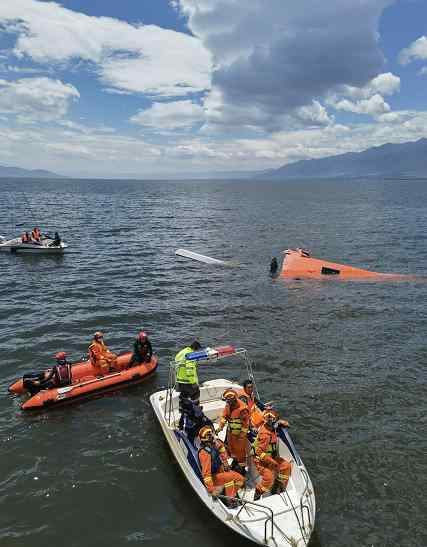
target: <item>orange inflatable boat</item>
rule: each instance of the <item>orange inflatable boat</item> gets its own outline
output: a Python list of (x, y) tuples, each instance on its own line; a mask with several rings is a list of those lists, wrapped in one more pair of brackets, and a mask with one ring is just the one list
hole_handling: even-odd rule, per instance
[[(61, 387), (55, 387), (41, 390), (22, 404), (21, 410), (34, 410), (47, 409), (61, 404), (86, 398), (98, 394), (131, 386), (139, 383), (156, 370), (158, 362), (157, 357), (154, 353), (150, 362), (139, 364), (126, 368), (130, 361), (132, 353), (128, 352), (117, 356), (118, 370), (101, 377), (96, 376), (97, 372), (89, 361), (84, 361), (73, 364), (71, 368), (71, 384)], [(27, 391), (21, 378), (9, 386), (9, 392), (15, 394), (23, 394)]]
[[(272, 260), (271, 270), (271, 274), (286, 278), (312, 278), (316, 279), (329, 278), (356, 280), (385, 280), (414, 279), (415, 276), (400, 274), (394, 274), (374, 272), (328, 261), (311, 257), (309, 251), (300, 248), (296, 249), (290, 249), (283, 251), (284, 256), (281, 271), (278, 271), (277, 261)], [(272, 270), (277, 267), (276, 273)]]

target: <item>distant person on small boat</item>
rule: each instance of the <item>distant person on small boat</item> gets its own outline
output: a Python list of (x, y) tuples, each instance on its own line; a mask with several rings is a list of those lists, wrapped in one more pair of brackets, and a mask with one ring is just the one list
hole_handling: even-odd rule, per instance
[(54, 246), (59, 247), (61, 244), (61, 239), (58, 232), (55, 232), (53, 241), (51, 245)]
[(32, 242), (37, 244), (41, 244), (41, 232), (39, 228), (37, 227), (36, 227), (32, 230), (31, 235), (31, 240)]
[(238, 396), (240, 400), (244, 402), (247, 406), (249, 410), (250, 416), (250, 425), (251, 429), (256, 431), (264, 421), (262, 412), (264, 411), (265, 405), (260, 401), (256, 397), (254, 391), (254, 384), (252, 380), (248, 379), (243, 383), (243, 389), (238, 391)]
[(248, 407), (243, 401), (238, 398), (237, 392), (233, 389), (226, 389), (223, 394), (223, 399), (226, 403), (219, 425), (219, 432), (227, 425), (227, 432), (226, 443), (231, 456), (234, 458), (242, 473), (244, 474), (248, 458), (248, 442), (247, 435), (249, 430), (250, 420), (250, 413)]
[(103, 340), (104, 335), (101, 331), (95, 332), (93, 340), (88, 349), (89, 357), (91, 363), (95, 369), (97, 375), (102, 376), (110, 372), (110, 369), (115, 367), (117, 359), (117, 355), (110, 351)]
[(146, 333), (142, 329), (138, 334), (135, 340), (133, 347), (133, 353), (131, 359), (129, 363), (129, 367), (139, 364), (144, 363), (149, 363), (151, 360), (153, 352), (151, 343)]
[(66, 386), (71, 384), (72, 378), (71, 365), (67, 360), (65, 352), (59, 352), (55, 355), (56, 363), (48, 373), (43, 372), (26, 374), (23, 378), (24, 386), (29, 390), (32, 396), (41, 390)]
[(185, 359), (187, 354), (200, 350), (202, 346), (196, 339), (191, 345), (184, 348), (176, 354), (175, 361), (177, 369), (176, 372), (176, 390), (180, 392), (180, 403), (183, 399), (187, 398), (191, 399), (195, 404), (199, 404), (200, 392), (198, 381), (197, 368), (197, 361)]
[(21, 237), (21, 241), (22, 243), (26, 243), (30, 242), (30, 238), (28, 232), (24, 232)]
[[(238, 473), (230, 470), (227, 451), (222, 441), (215, 437), (213, 430), (210, 426), (204, 426), (199, 433), (199, 438), (201, 445), (198, 456), (201, 468), (203, 480), (207, 490), (212, 496), (219, 495), (225, 488), (225, 495), (231, 498), (235, 498), (238, 491), (243, 485), (245, 481), (244, 477)], [(229, 499), (225, 503), (228, 507), (233, 508), (238, 505), (238, 501), (234, 499)]]
[(291, 462), (284, 459), (279, 456), (278, 443), (278, 436), (276, 430), (279, 426), (286, 427), (290, 426), (286, 420), (279, 420), (278, 413), (271, 409), (268, 409), (263, 412), (264, 422), (259, 429), (256, 439), (253, 445), (254, 461), (259, 474), (263, 480), (256, 486), (254, 501), (258, 499), (264, 494), (268, 492), (275, 494), (286, 490), (287, 485), (291, 471)]
[(183, 399), (181, 407), (181, 414), (179, 424), (179, 430), (184, 431), (187, 435), (188, 439), (193, 443), (202, 427), (207, 426), (213, 427), (213, 423), (203, 412), (203, 408), (199, 405), (194, 404), (190, 399)]

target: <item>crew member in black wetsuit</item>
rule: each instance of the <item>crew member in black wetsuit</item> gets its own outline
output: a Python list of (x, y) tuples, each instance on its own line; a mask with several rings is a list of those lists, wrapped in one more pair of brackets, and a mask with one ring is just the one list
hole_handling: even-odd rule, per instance
[(131, 359), (129, 363), (129, 368), (138, 364), (150, 362), (152, 357), (153, 352), (151, 343), (147, 335), (144, 331), (140, 331), (136, 338), (133, 348), (133, 353)]

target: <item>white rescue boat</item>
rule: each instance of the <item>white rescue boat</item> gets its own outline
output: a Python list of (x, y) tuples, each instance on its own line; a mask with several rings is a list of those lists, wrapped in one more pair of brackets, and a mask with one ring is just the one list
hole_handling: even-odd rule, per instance
[[(150, 401), (168, 443), (185, 476), (196, 493), (214, 515), (235, 532), (260, 545), (279, 547), (304, 547), (308, 545), (315, 521), (315, 499), (313, 485), (306, 469), (292, 441), (287, 428), (282, 427), (278, 429), (279, 445), (279, 455), (292, 463), (292, 470), (286, 490), (278, 494), (266, 494), (254, 502), (255, 487), (260, 478), (251, 457), (248, 462), (245, 487), (239, 490), (237, 498), (231, 498), (221, 495), (214, 497), (208, 494), (202, 479), (198, 456), (199, 442), (191, 443), (185, 432), (179, 429), (179, 393), (175, 389), (175, 364), (171, 363), (169, 388), (155, 393), (150, 397)], [(219, 423), (225, 404), (221, 397), (226, 388), (242, 389), (237, 383), (224, 379), (205, 381), (200, 387), (200, 401), (205, 415), (213, 421), (215, 426)], [(251, 365), (244, 349), (234, 349), (223, 354), (209, 348), (198, 353), (197, 361), (207, 361), (237, 355), (244, 357), (249, 378), (253, 381)], [(237, 501), (237, 508), (228, 507), (230, 499)], [(218, 436), (224, 440), (225, 435), (222, 431)]]
[(23, 243), (20, 237), (9, 240), (5, 240), (5, 238), (1, 236), (0, 243), (0, 252), (22, 253), (43, 254), (60, 254), (64, 252), (67, 247), (67, 245), (61, 241), (59, 244), (56, 244), (54, 239), (47, 237), (43, 237), (39, 243), (31, 242), (27, 243)]

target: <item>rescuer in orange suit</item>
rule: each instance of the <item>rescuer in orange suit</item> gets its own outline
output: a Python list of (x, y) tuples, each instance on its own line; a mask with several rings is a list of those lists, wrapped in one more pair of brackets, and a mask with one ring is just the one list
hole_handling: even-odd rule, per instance
[(243, 384), (243, 389), (237, 391), (238, 398), (246, 404), (249, 410), (250, 416), (250, 425), (251, 429), (256, 430), (261, 426), (264, 420), (262, 413), (266, 406), (258, 400), (255, 395), (254, 390), (254, 384), (252, 380), (248, 379)]
[(220, 422), (218, 431), (220, 431), (227, 425), (227, 431), (226, 444), (231, 456), (235, 459), (242, 473), (245, 474), (245, 467), (247, 463), (248, 451), (248, 444), (247, 435), (250, 423), (250, 416), (248, 408), (246, 404), (238, 398), (237, 392), (233, 389), (227, 389), (223, 394), (223, 399), (226, 403)]
[[(214, 496), (220, 494), (224, 488), (226, 497), (235, 498), (240, 487), (242, 487), (245, 481), (244, 477), (238, 473), (230, 470), (228, 462), (228, 454), (224, 445), (219, 439), (215, 437), (212, 427), (208, 425), (201, 428), (199, 435), (201, 447), (198, 454), (203, 480), (209, 494)], [(237, 500), (231, 499), (225, 502), (228, 507), (233, 508), (238, 504)]]
[(277, 426), (288, 427), (288, 422), (284, 420), (279, 420), (277, 412), (271, 409), (268, 409), (263, 412), (264, 422), (260, 427), (255, 441), (253, 445), (254, 458), (254, 462), (261, 478), (261, 482), (257, 484), (255, 494), (254, 501), (258, 499), (264, 494), (268, 492), (275, 493), (279, 493), (286, 490), (287, 485), (291, 471), (291, 463), (279, 456), (278, 445), (278, 438), (276, 430)]
[(90, 360), (98, 375), (104, 375), (110, 371), (110, 367), (115, 368), (117, 360), (117, 356), (109, 350), (103, 340), (103, 333), (99, 331), (95, 332), (93, 340), (89, 347), (88, 351)]

